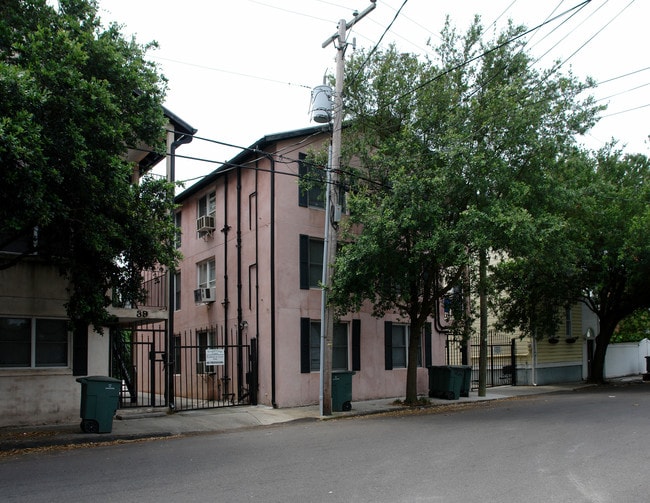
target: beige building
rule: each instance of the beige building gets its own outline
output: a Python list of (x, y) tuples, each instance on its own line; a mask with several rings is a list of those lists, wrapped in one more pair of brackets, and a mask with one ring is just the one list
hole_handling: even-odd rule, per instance
[[(0, 415), (0, 426), (69, 422), (79, 420), (81, 386), (76, 380), (77, 376), (96, 375), (110, 375), (111, 352), (109, 343), (111, 327), (106, 327), (102, 336), (91, 326), (70, 330), (65, 308), (68, 299), (67, 282), (58, 272), (57, 268), (45, 263), (36, 254), (22, 260), (16, 265), (0, 271), (0, 395), (3, 400), (3, 411)], [(118, 320), (116, 326), (143, 322), (142, 311), (146, 307), (147, 322), (168, 320), (168, 310), (165, 304), (158, 302), (154, 305), (132, 309), (127, 306), (111, 307)], [(144, 150), (129, 151), (127, 158), (133, 162), (136, 179), (166, 157)], [(169, 111), (165, 110), (171, 131), (169, 140), (181, 142), (191, 139), (194, 129)], [(16, 241), (5, 246), (0, 253), (9, 258), (29, 249), (30, 242)]]

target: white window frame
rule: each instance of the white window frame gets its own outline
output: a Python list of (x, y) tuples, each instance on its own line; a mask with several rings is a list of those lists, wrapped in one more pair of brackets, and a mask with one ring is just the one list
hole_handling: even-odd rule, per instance
[(210, 288), (216, 286), (216, 262), (214, 258), (212, 258), (207, 260), (197, 263), (197, 288)]
[(216, 212), (216, 193), (217, 192), (213, 191), (206, 194), (197, 200), (197, 219), (203, 216), (214, 216)]

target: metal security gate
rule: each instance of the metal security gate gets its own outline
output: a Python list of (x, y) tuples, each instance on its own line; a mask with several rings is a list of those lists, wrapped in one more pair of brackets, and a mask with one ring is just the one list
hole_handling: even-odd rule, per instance
[[(516, 385), (516, 356), (515, 339), (508, 334), (504, 334), (489, 330), (488, 335), (487, 387), (506, 385)], [(448, 365), (472, 365), (471, 390), (478, 390), (480, 346), (474, 338), (470, 344), (463, 344), (461, 340), (448, 335), (446, 342), (446, 359)]]
[(155, 326), (112, 327), (110, 331), (111, 341), (111, 376), (122, 381), (122, 386), (120, 394), (120, 408), (133, 407), (162, 407), (167, 405), (165, 381), (165, 325)]
[(174, 336), (174, 351), (173, 382), (174, 396), (173, 407), (177, 410), (201, 409), (253, 404), (257, 404), (257, 340), (253, 338), (240, 344), (233, 343), (238, 334), (225, 335), (223, 327), (213, 327), (191, 330)]
[[(164, 324), (111, 328), (111, 376), (122, 381), (120, 396), (120, 408), (135, 407), (170, 407), (177, 410), (185, 410), (224, 407), (257, 403), (257, 340), (253, 338), (237, 344), (236, 335), (224, 335), (223, 326), (192, 330), (174, 336), (172, 341), (166, 345), (166, 328)], [(172, 362), (167, 364), (166, 346), (171, 345), (173, 354)]]

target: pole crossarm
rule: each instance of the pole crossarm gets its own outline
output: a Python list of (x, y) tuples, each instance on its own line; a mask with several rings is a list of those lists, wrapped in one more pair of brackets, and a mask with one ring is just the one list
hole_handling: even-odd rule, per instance
[[(360, 13), (355, 13), (355, 14), (352, 20), (348, 21), (345, 25), (346, 30), (350, 30), (354, 24), (355, 24), (372, 11), (376, 8), (376, 0), (371, 0), (371, 5), (370, 5)], [(326, 48), (329, 44), (334, 42), (339, 36), (339, 32), (338, 31), (335, 33), (322, 43), (322, 48)]]

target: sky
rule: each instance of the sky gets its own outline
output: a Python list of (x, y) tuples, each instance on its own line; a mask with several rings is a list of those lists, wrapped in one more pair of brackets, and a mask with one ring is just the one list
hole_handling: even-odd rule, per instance
[[(331, 44), (323, 49), (322, 44), (336, 32), (339, 19), (349, 20), (372, 4), (368, 0), (99, 0), (100, 16), (104, 23), (117, 21), (126, 37), (134, 36), (141, 45), (155, 40), (160, 46), (146, 55), (169, 81), (165, 106), (198, 130), (195, 140), (176, 152), (183, 157), (176, 160), (176, 178), (189, 186), (265, 135), (316, 125), (309, 117), (311, 88), (322, 83), (325, 73), (334, 73), (336, 51)], [(353, 26), (348, 35), (348, 42), (356, 41), (356, 47), (369, 49), (395, 43), (400, 50), (419, 54), (431, 53), (427, 41), (436, 42), (447, 15), (460, 32), (464, 32), (475, 15), (480, 15), (488, 37), (505, 26), (508, 20), (533, 28), (560, 14), (571, 11), (527, 35), (529, 52), (537, 59), (536, 69), (550, 68), (556, 60), (564, 62), (563, 69), (583, 79), (589, 76), (599, 84), (590, 93), (608, 107), (597, 126), (580, 140), (589, 148), (598, 149), (614, 137), (625, 151), (650, 155), (650, 27), (650, 1), (644, 0), (400, 0), (377, 0), (375, 9)], [(346, 57), (354, 50), (350, 45)]]

